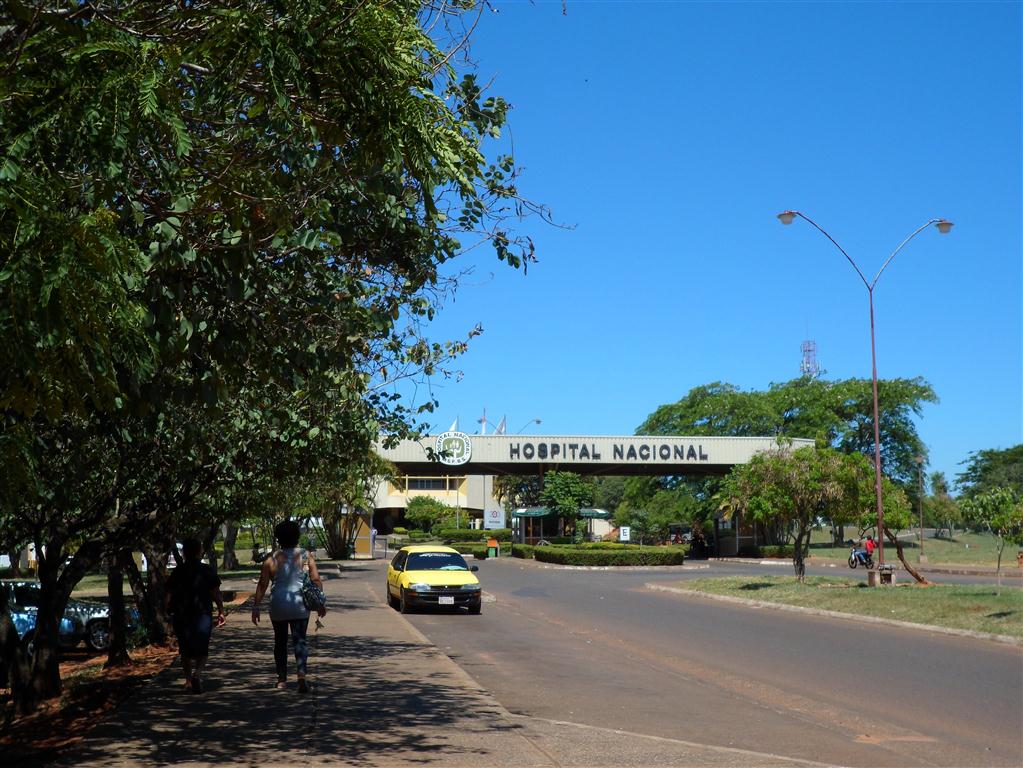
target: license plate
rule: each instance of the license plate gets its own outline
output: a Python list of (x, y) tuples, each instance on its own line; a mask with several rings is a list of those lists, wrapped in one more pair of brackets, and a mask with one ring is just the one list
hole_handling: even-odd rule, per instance
[(453, 596), (438, 596), (438, 604), (443, 605), (454, 605), (455, 600)]

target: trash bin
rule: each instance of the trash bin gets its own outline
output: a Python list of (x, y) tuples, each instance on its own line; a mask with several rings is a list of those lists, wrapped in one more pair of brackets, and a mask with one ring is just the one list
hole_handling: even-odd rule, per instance
[(500, 557), (500, 548), (498, 540), (494, 538), (489, 538), (487, 541), (487, 558)]

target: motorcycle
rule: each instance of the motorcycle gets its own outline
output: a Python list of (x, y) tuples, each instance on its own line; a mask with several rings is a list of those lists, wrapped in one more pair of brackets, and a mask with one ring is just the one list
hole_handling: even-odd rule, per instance
[(872, 555), (868, 554), (866, 550), (853, 547), (850, 552), (848, 560), (848, 564), (851, 569), (855, 569), (858, 565), (862, 565), (868, 569), (873, 569), (874, 565)]

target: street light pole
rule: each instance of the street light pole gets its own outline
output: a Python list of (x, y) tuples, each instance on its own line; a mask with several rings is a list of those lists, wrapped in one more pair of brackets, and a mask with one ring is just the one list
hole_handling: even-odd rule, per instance
[(515, 434), (520, 434), (528, 427), (533, 424), (537, 424), (538, 425), (542, 423), (540, 418), (533, 418), (526, 422)]
[(808, 222), (829, 240), (842, 253), (852, 266), (867, 289), (869, 300), (872, 368), (873, 418), (874, 444), (875, 488), (877, 523), (878, 567), (884, 565), (884, 541), (882, 485), (879, 421), (878, 379), (877, 375), (873, 292), (878, 280), (885, 269), (903, 247), (918, 234), (933, 224), (941, 234), (947, 234), (954, 224), (946, 219), (931, 219), (907, 236), (891, 254), (883, 264), (873, 279), (869, 282), (856, 263), (831, 235), (810, 218), (798, 211), (788, 210), (777, 215), (783, 225), (790, 225), (797, 216)]

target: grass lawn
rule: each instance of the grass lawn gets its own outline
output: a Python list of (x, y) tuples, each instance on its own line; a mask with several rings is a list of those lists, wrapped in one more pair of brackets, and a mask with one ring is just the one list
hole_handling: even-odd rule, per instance
[(862, 581), (846, 578), (808, 576), (802, 585), (792, 577), (764, 575), (701, 579), (679, 583), (680, 588), (702, 592), (874, 617), (1019, 637), (1023, 637), (1023, 590), (1017, 587), (996, 587), (992, 585), (935, 585), (924, 587), (908, 584), (891, 587), (869, 588)]
[[(105, 596), (107, 592), (107, 576), (103, 574), (88, 574), (76, 586), (73, 593), (74, 596)], [(259, 566), (248, 566), (230, 571), (219, 571), (218, 574), (222, 581), (242, 579), (254, 579), (259, 577), (260, 571)], [(123, 584), (124, 593), (130, 601), (132, 592), (130, 582), (125, 578)]]
[[(974, 565), (997, 566), (997, 540), (995, 536), (985, 533), (958, 532), (953, 539), (924, 538), (923, 551), (927, 558), (927, 564)], [(811, 556), (846, 559), (849, 553), (849, 546), (835, 547), (831, 544), (830, 531), (818, 530), (812, 533), (810, 548)], [(917, 562), (919, 551), (919, 539), (914, 536), (899, 536), (907, 559), (912, 565)], [(1006, 543), (1002, 556), (1002, 568), (1015, 568), (1018, 548)], [(886, 561), (896, 559), (894, 547), (886, 539), (885, 544)], [(855, 538), (855, 531), (846, 528), (846, 538)]]

